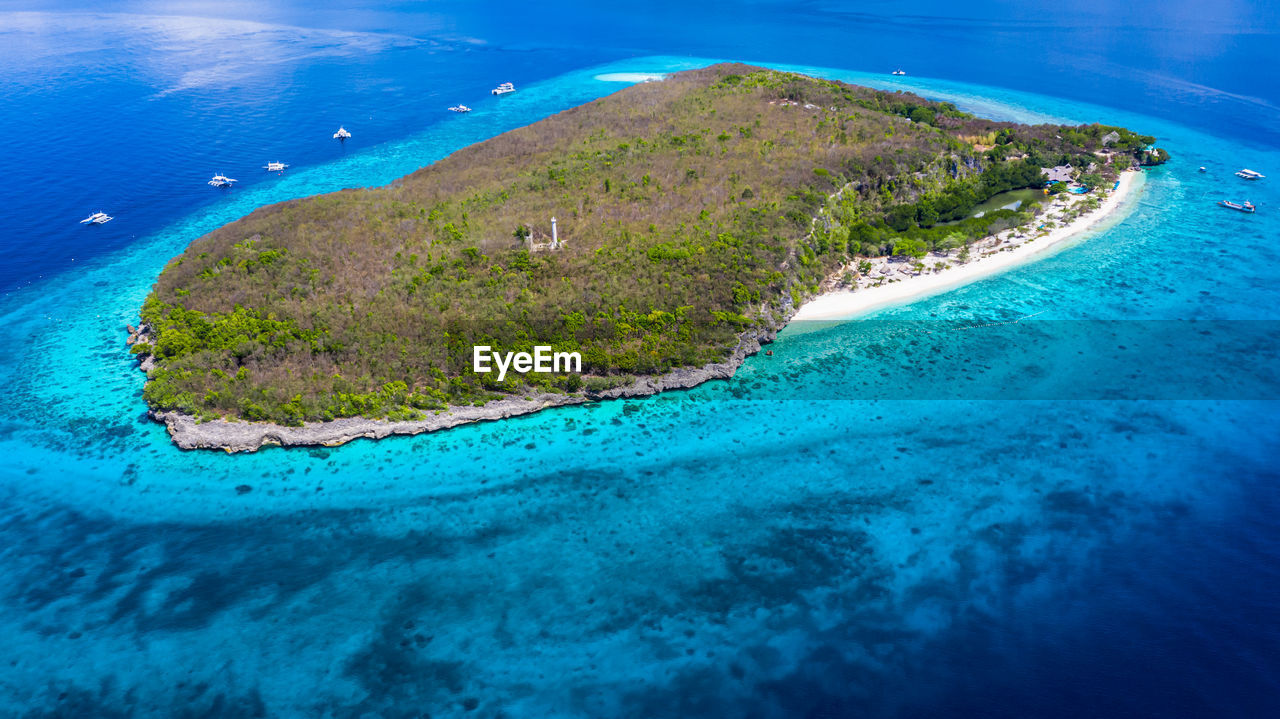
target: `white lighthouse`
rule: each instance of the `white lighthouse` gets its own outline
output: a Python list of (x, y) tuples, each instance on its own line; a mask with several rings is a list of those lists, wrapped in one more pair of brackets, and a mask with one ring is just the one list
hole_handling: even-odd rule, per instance
[(552, 216), (551, 220), (552, 238), (551, 248), (556, 250), (559, 246), (558, 239), (557, 225), (556, 218)]

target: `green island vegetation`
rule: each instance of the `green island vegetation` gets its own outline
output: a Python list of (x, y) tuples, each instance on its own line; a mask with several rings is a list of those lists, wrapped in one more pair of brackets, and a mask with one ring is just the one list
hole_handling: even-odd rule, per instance
[[(1168, 155), (1150, 149), (1154, 138), (1109, 126), (1022, 125), (976, 118), (947, 103), (743, 65), (721, 64), (629, 88), (466, 148), (387, 187), (349, 190), (267, 206), (196, 240), (166, 267), (140, 312), (148, 333), (131, 351), (152, 361), (144, 397), (153, 410), (289, 424), (354, 416), (411, 420), (445, 408), (538, 391), (569, 393), (597, 391), (678, 368), (726, 360), (749, 329), (775, 329), (829, 276), (861, 258), (895, 253), (921, 258), (930, 250), (956, 247), (1032, 218), (1033, 206), (970, 217), (974, 207), (1002, 192), (1045, 185), (1040, 168), (1071, 164), (1086, 184), (1099, 185), (1134, 164), (1162, 162)], [(539, 344), (582, 353), (583, 374), (508, 374), (504, 381), (471, 372), (472, 345), (524, 352)], [(561, 247), (551, 247), (551, 217), (557, 217)]]

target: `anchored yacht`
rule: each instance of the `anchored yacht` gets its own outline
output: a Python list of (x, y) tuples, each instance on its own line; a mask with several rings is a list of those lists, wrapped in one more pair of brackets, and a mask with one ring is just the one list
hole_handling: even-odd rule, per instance
[(1265, 175), (1247, 168), (1234, 173), (1237, 176), (1249, 180), (1265, 179)]
[(92, 214), (88, 217), (80, 221), (80, 224), (91, 224), (100, 225), (110, 221), (114, 218), (100, 211)]
[(345, 127), (340, 126), (339, 130), (333, 134), (333, 138), (342, 141), (346, 141), (344, 140), (352, 137), (351, 133), (343, 128)]
[(898, 69), (894, 71), (890, 74), (897, 76), (901, 76), (906, 75), (905, 71), (901, 70), (902, 69)]
[(448, 108), (450, 111), (458, 113), (466, 113), (472, 111), (470, 107), (463, 105), (457, 105)]
[(515, 91), (514, 85), (510, 82), (506, 82), (491, 90), (491, 95), (501, 95), (513, 92)]
[(214, 187), (231, 187), (233, 183), (237, 182), (238, 180), (228, 177), (222, 174), (217, 174), (209, 180), (207, 184)]
[(288, 164), (276, 161), (278, 162), (270, 162), (262, 168), (270, 172), (282, 172), (289, 166)]

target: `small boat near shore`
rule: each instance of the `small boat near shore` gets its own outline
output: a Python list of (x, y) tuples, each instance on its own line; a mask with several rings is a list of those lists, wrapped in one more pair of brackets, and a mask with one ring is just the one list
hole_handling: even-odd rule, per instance
[(902, 76), (906, 75), (905, 71), (901, 70), (902, 69), (898, 69), (894, 71), (890, 74), (897, 76)]
[(465, 105), (456, 105), (448, 108), (450, 111), (458, 113), (467, 113), (472, 111), (472, 109)]
[(215, 174), (207, 183), (208, 185), (221, 188), (229, 188), (238, 180), (228, 177), (222, 174)]
[(100, 211), (92, 214), (78, 223), (83, 224), (87, 224), (100, 225), (110, 221), (114, 218)]
[(278, 162), (270, 162), (266, 165), (262, 169), (272, 172), (282, 172), (290, 166), (288, 164), (276, 161)]
[(1252, 213), (1256, 212), (1256, 208), (1251, 202), (1247, 201), (1242, 203), (1238, 203), (1227, 200), (1222, 200), (1217, 203), (1220, 206), (1247, 213)]
[(344, 129), (346, 128), (341, 125), (337, 132), (333, 133), (333, 138), (340, 141), (344, 141), (352, 137), (352, 134), (348, 131)]
[(1233, 173), (1237, 176), (1247, 180), (1255, 180), (1264, 179), (1265, 175), (1250, 169), (1245, 168)]
[(513, 84), (509, 82), (506, 82), (491, 90), (491, 95), (501, 95), (515, 92), (515, 88)]

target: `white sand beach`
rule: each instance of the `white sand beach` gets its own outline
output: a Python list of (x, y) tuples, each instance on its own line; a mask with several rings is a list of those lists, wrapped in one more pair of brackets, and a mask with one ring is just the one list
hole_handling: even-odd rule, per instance
[(871, 271), (858, 279), (858, 289), (834, 289), (803, 304), (791, 321), (848, 319), (884, 306), (937, 293), (1048, 255), (1050, 249), (1061, 249), (1071, 240), (1107, 222), (1118, 221), (1124, 214), (1120, 209), (1131, 207), (1146, 179), (1141, 171), (1121, 172), (1118, 188), (1108, 191), (1096, 209), (1087, 211), (1063, 223), (1062, 219), (1072, 213), (1071, 208), (1088, 196), (1070, 196), (1054, 201), (1036, 221), (1049, 226), (1044, 230), (1028, 232), (1024, 229), (1008, 230), (971, 244), (969, 262), (959, 263), (958, 249), (945, 253), (931, 253), (923, 259), (925, 270), (917, 273), (912, 267), (913, 263), (882, 258), (873, 258)]

